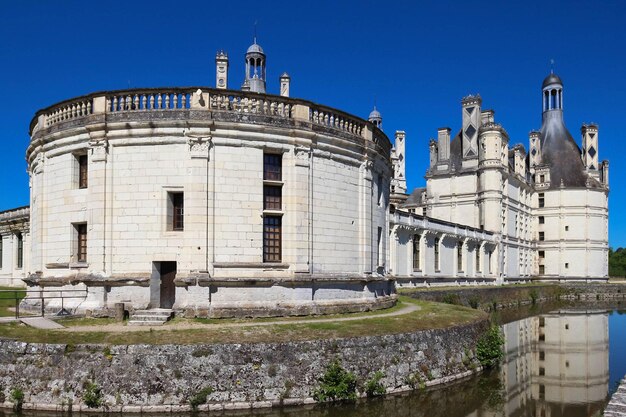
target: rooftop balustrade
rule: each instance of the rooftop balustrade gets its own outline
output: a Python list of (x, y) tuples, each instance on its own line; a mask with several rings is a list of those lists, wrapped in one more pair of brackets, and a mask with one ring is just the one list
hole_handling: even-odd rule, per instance
[(30, 126), (31, 135), (39, 122), (38, 129), (51, 127), (72, 120), (89, 117), (93, 115), (131, 112), (135, 113), (157, 111), (205, 110), (207, 111), (243, 113), (299, 120), (373, 141), (387, 152), (391, 149), (390, 141), (382, 131), (367, 121), (341, 111), (303, 100), (251, 92), (190, 87), (186, 88), (141, 89), (100, 92), (62, 102), (41, 110), (37, 113)]

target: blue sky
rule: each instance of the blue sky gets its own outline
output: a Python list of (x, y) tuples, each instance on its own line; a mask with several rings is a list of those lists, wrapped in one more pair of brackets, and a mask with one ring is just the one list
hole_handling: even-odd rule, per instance
[(141, 87), (214, 85), (214, 52), (224, 48), (231, 58), (229, 86), (238, 89), (243, 78), (243, 54), (252, 40), (254, 21), (258, 21), (258, 39), (268, 56), (268, 91), (278, 93), (278, 76), (285, 70), (292, 76), (291, 94), (367, 118), (375, 99), (384, 118), (383, 128), (390, 137), (397, 128), (407, 131), (407, 174), (410, 188), (423, 185), (428, 160), (427, 143), (441, 125), (458, 130), (461, 122), (460, 99), (469, 93), (481, 93), (484, 108), (493, 108), (514, 143), (528, 144), (528, 132), (541, 126), (541, 82), (550, 70), (550, 59), (555, 59), (555, 70), (564, 80), (565, 121), (573, 137), (580, 141), (580, 127), (583, 122), (599, 123), (599, 158), (611, 160), (610, 239), (612, 247), (626, 246), (626, 222), (619, 210), (626, 203), (623, 189), (626, 167), (619, 155), (626, 154), (621, 125), (626, 115), (626, 29), (626, 3), (618, 1), (595, 2), (525, 1), (488, 2), (478, 1), (381, 2), (367, 1), (342, 2), (198, 1), (0, 1), (1, 122), (0, 210), (28, 204), (28, 179), (24, 157), (30, 120), (37, 110), (59, 101), (95, 91)]

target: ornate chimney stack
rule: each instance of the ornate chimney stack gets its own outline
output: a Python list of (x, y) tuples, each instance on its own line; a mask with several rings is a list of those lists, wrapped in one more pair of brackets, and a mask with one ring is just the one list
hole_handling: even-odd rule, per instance
[(285, 71), (280, 77), (280, 96), (287, 97), (291, 96), (290, 95), (290, 76)]
[(215, 58), (216, 66), (216, 88), (221, 89), (228, 89), (228, 71), (229, 63), (227, 54), (223, 51), (219, 51), (216, 55), (216, 60)]

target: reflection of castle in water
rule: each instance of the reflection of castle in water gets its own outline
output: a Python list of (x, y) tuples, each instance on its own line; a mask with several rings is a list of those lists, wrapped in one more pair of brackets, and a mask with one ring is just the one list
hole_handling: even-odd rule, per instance
[(504, 402), (497, 410), (484, 410), (471, 413), (467, 416), (510, 416), (565, 417), (589, 416), (601, 411), (605, 404), (608, 395), (609, 375), (609, 361), (608, 313), (596, 311), (561, 311), (529, 318), (504, 325), (505, 343), (505, 356), (501, 370), (502, 374)]

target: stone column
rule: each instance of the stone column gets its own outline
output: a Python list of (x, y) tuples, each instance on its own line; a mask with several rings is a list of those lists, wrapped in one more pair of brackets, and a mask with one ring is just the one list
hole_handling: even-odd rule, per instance
[(106, 137), (105, 123), (87, 126), (90, 138), (88, 157), (87, 217), (87, 261), (89, 265), (88, 270), (92, 272), (108, 274), (112, 272), (107, 270), (106, 258), (110, 245), (106, 235), (111, 222), (107, 215), (107, 209), (110, 204), (110, 195), (107, 189), (107, 179), (108, 141)]

